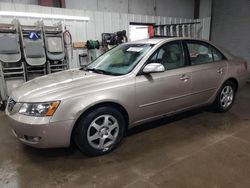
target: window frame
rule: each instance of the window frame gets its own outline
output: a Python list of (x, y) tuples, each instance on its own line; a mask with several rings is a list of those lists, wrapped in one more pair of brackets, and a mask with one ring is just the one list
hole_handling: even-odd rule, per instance
[[(195, 66), (214, 63), (221, 61), (227, 60), (226, 56), (216, 47), (213, 45), (207, 42), (199, 40), (185, 39), (184, 41), (183, 39), (183, 44), (185, 49), (186, 57), (188, 61), (188, 64), (191, 66)], [(192, 43), (205, 46), (210, 49), (212, 53), (212, 57), (213, 61), (199, 64), (192, 64), (190, 59), (190, 55), (188, 47), (188, 43)], [(222, 59), (220, 60), (216, 60), (215, 62), (214, 57), (214, 51), (217, 51), (220, 55), (221, 53)]]
[(183, 41), (184, 40), (176, 40), (172, 41), (169, 41), (161, 45), (156, 49), (155, 50), (145, 62), (141, 67), (140, 71), (138, 72), (137, 76), (145, 74), (143, 72), (144, 67), (148, 64), (149, 59), (151, 59), (163, 46), (168, 45), (174, 43), (179, 43), (181, 47), (183, 55), (184, 62), (184, 66), (175, 68), (173, 69), (165, 70), (164, 72), (178, 69), (187, 67), (188, 65), (189, 67), (188, 58), (185, 51), (186, 51), (185, 48)]

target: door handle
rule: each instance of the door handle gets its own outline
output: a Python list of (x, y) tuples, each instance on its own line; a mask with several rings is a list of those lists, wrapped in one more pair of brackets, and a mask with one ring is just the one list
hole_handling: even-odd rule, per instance
[(191, 78), (185, 75), (183, 75), (180, 77), (180, 81), (181, 80), (185, 82), (186, 82)]
[(217, 71), (217, 73), (221, 74), (225, 71), (224, 70), (223, 68), (219, 68)]

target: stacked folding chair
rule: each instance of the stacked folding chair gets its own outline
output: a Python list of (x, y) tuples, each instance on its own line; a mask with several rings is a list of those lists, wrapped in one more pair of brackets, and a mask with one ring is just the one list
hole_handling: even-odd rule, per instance
[(59, 23), (56, 24), (52, 26), (48, 26), (44, 25), (45, 24), (41, 22), (42, 28), (43, 28), (44, 42), (46, 47), (45, 47), (47, 58), (47, 70), (49, 74), (52, 73), (68, 69), (68, 64), (65, 58), (64, 44), (63, 40), (63, 36), (62, 25)]
[(24, 64), (21, 60), (21, 54), (19, 37), (18, 22), (17, 20), (12, 20), (14, 21), (10, 24), (0, 24), (0, 83), (1, 99), (2, 101), (6, 101), (12, 89), (18, 86), (26, 81), (26, 78)]
[(23, 52), (23, 56), (25, 63), (27, 80), (30, 80), (36, 77), (41, 76), (46, 74), (46, 58), (44, 41), (42, 31), (42, 26), (39, 21), (34, 25), (21, 25), (20, 23), (20, 28), (21, 40)]
[(21, 25), (17, 20), (13, 20), (12, 24), (0, 23), (0, 95), (0, 107), (2, 102), (6, 102), (13, 88), (17, 87), (23, 83), (36, 77), (68, 69), (68, 62), (65, 56), (65, 51), (63, 37), (62, 24), (57, 24), (53, 26), (47, 26), (43, 24), (40, 20), (33, 25)]

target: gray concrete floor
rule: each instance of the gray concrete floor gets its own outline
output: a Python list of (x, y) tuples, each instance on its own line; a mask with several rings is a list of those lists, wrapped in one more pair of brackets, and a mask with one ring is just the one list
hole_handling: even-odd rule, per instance
[(218, 114), (202, 109), (196, 110), (176, 116), (147, 124), (131, 130), (118, 149), (108, 155), (94, 158), (88, 158), (77, 151), (73, 149), (56, 149), (44, 150), (34, 149), (20, 144), (12, 134), (6, 121), (6, 117), (2, 112), (0, 115), (0, 187), (20, 187), (24, 188), (35, 187), (37, 188), (42, 187), (98, 187), (155, 188), (159, 187), (184, 188), (219, 188), (250, 187), (250, 83), (239, 92), (234, 106), (231, 111), (223, 114)]

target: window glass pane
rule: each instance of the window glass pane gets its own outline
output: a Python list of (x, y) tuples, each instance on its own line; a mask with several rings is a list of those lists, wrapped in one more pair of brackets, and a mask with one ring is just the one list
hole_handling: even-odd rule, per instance
[(210, 48), (205, 44), (193, 42), (187, 42), (187, 45), (189, 52), (191, 64), (195, 65), (197, 64), (201, 64), (211, 62), (213, 62), (213, 57), (211, 48)]
[(158, 59), (162, 59), (163, 57), (164, 51), (165, 50), (161, 48), (158, 53), (157, 56)]
[(133, 44), (126, 43), (128, 44), (123, 44), (116, 47), (99, 57), (93, 62), (86, 67), (89, 69), (95, 69), (101, 71), (105, 71), (105, 72), (114, 74), (123, 75), (128, 73), (134, 69), (134, 68), (153, 46), (154, 45), (148, 44)]
[(169, 70), (185, 66), (185, 60), (181, 44), (180, 42), (173, 42), (164, 45), (158, 49), (148, 61), (148, 63), (160, 63), (164, 66), (166, 70)]
[(224, 56), (221, 54), (222, 53), (217, 50), (218, 49), (213, 48), (212, 49), (213, 53), (214, 61), (219, 61), (224, 60)]

